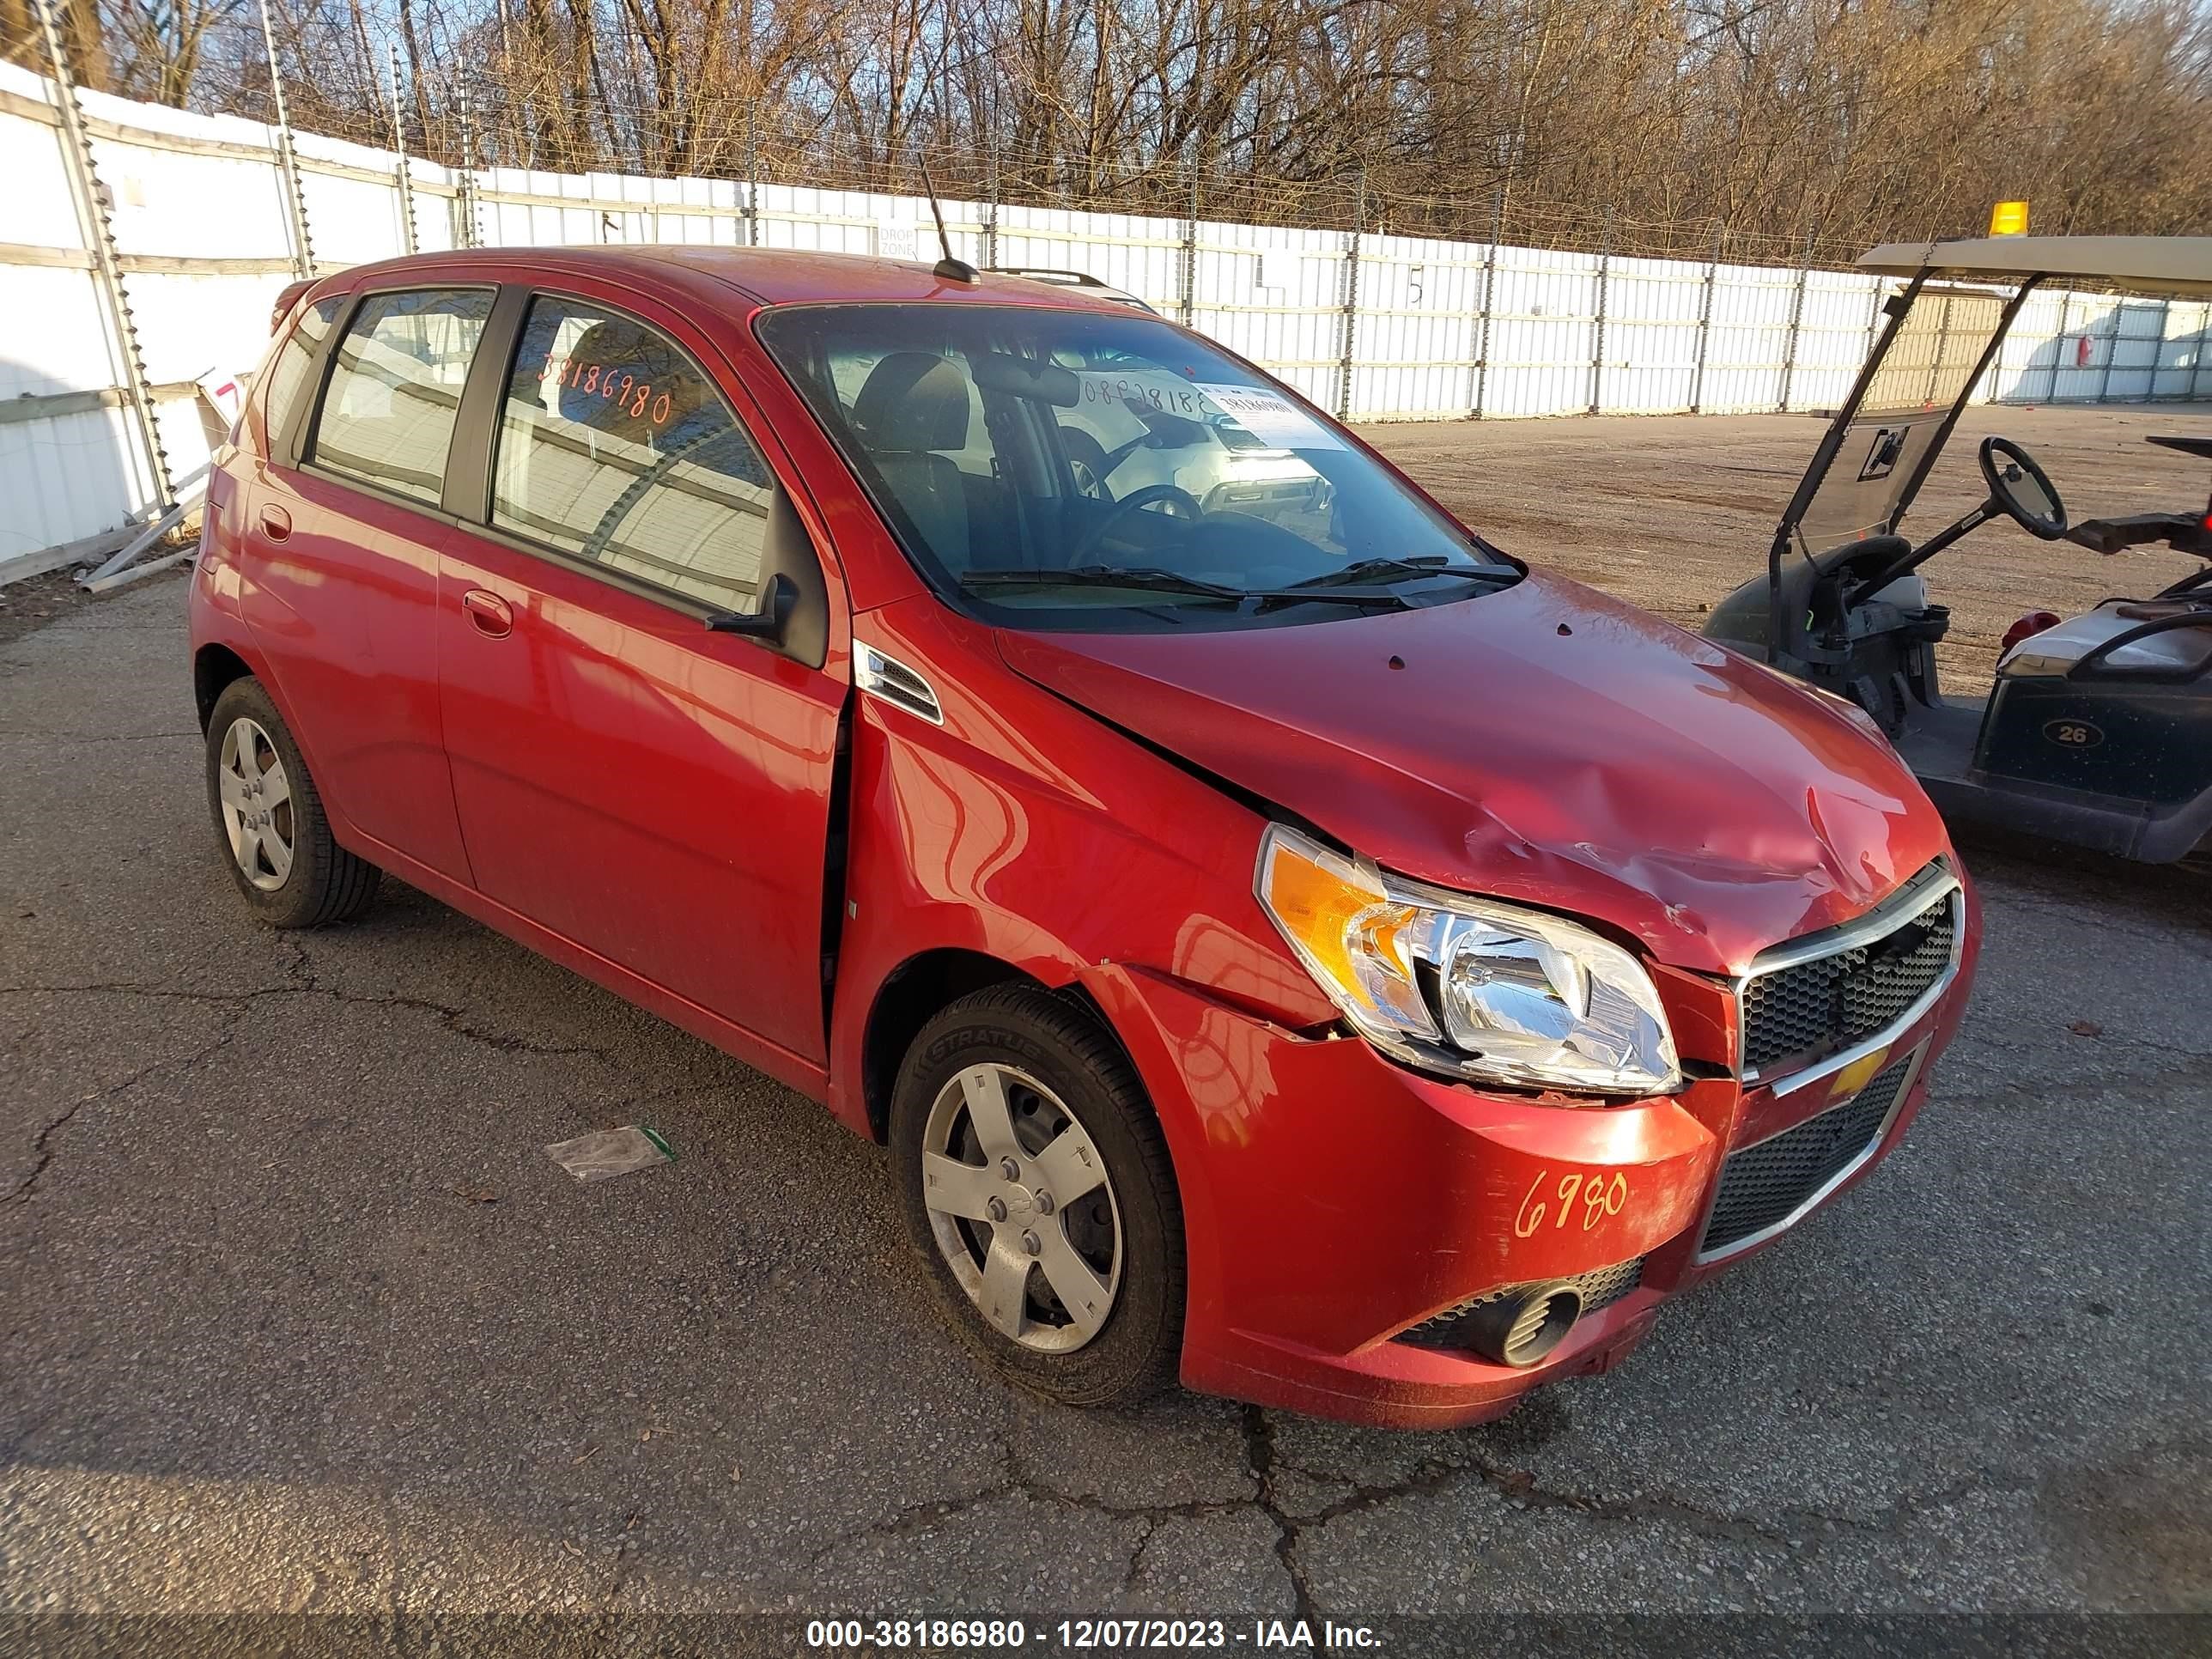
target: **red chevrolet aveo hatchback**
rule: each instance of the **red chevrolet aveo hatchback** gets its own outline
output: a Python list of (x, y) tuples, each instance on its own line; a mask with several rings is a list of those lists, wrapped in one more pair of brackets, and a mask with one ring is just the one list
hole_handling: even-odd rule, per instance
[(884, 261), (748, 250), (670, 249), (432, 255), (354, 269), (286, 298), (272, 355), (214, 475), (190, 615), (210, 808), (246, 902), (280, 927), (351, 917), (388, 871), (804, 1091), (889, 1148), (915, 1249), (955, 1328), (1012, 1377), (1066, 1402), (1125, 1402), (1165, 1382), (1366, 1421), (1443, 1425), (1496, 1416), (1535, 1383), (1609, 1367), (1644, 1336), (1662, 1302), (1774, 1238), (1868, 1170), (1905, 1130), (1962, 1012), (1978, 939), (1978, 909), (1937, 817), (1905, 769), (1855, 711), (1620, 603), (1529, 570), (1462, 527), (1355, 437), (1261, 373), (1188, 331), (1073, 289)]

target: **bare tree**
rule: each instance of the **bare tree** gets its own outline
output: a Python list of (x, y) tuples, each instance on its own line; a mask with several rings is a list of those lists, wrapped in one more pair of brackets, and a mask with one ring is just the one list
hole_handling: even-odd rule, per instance
[[(1609, 209), (1623, 249), (1704, 253), (1717, 229), (1732, 254), (1756, 258), (1978, 228), (1992, 199), (2028, 196), (2039, 228), (2192, 232), (2212, 219), (2212, 13), (2192, 0), (398, 0), (364, 16), (362, 0), (272, 0), (293, 110), (302, 125), (381, 143), (388, 127), (379, 64), (389, 29), (408, 58), (416, 142), (441, 155), (455, 143), (450, 104), (466, 76), (492, 157), (507, 164), (723, 175), (757, 165), (780, 179), (845, 187), (910, 188), (922, 153), (945, 190), (979, 194), (995, 170), (1008, 197), (1184, 212), (1196, 181), (1213, 214), (1344, 224), (1364, 200), (1372, 224), (1481, 238), (1501, 198), (1509, 238), (1562, 246), (1589, 240)], [(261, 113), (267, 76), (241, 0), (64, 0), (86, 63), (142, 96)], [(44, 50), (24, 52), (32, 0), (0, 0), (0, 42), (35, 67)]]

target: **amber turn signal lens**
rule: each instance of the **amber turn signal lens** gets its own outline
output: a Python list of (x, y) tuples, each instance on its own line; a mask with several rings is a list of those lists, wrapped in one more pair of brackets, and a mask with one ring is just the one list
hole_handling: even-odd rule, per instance
[(1280, 827), (1270, 833), (1263, 849), (1257, 890), (1263, 904), (1304, 963), (1356, 1023), (1388, 1030), (1434, 1035), (1433, 1021), (1414, 981), (1410, 932), (1420, 916), (1419, 907), (1391, 898), (1376, 872)]

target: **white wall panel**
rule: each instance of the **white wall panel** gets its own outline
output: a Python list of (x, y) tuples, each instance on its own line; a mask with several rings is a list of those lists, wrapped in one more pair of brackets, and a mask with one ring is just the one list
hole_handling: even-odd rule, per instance
[(1789, 345), (1790, 324), (1796, 291), (1796, 273), (1767, 268), (1724, 264), (1717, 267), (1700, 406), (1705, 412), (1734, 412), (1777, 410), (1781, 404), (1783, 369)]
[[(1178, 314), (1185, 227), (1179, 222), (1142, 216), (1096, 214), (1009, 206), (1000, 210), (996, 262), (999, 266), (1069, 270), (1083, 272), (1136, 295), (1169, 316)], [(980, 222), (982, 210), (963, 204), (963, 216)], [(933, 258), (934, 243), (926, 244), (924, 253)], [(925, 225), (925, 237), (933, 235), (933, 228)]]
[(1705, 295), (1705, 270), (1685, 262), (1614, 257), (1607, 263), (1603, 296), (1602, 362), (1598, 395), (1600, 408), (1613, 413), (1666, 413), (1688, 410), (1692, 400), (1701, 309)]
[(1785, 406), (1793, 410), (1838, 407), (1845, 400), (1876, 335), (1877, 301), (1887, 285), (1873, 278), (1842, 272), (1811, 271), (1804, 281)]
[(1471, 413), (1482, 277), (1481, 251), (1466, 244), (1434, 239), (1372, 236), (1361, 239), (1351, 405), (1372, 418), (1431, 418)]
[(92, 142), (95, 167), (113, 202), (112, 222), (118, 247), (124, 253), (207, 258), (286, 258), (292, 252), (283, 173), (272, 158), (267, 162), (191, 153), (169, 153), (139, 143), (126, 144), (96, 138)]
[(2209, 328), (2212, 330), (2212, 306), (2202, 301), (2172, 301), (2166, 309), (2151, 396), (2162, 399), (2180, 399), (2193, 397), (2206, 385), (2201, 376)]
[(1498, 252), (1486, 414), (1518, 417), (1588, 411), (1592, 403), (1598, 293), (1597, 255), (1503, 248)]
[(268, 346), (270, 318), (274, 301), (291, 277), (282, 271), (260, 275), (133, 274), (126, 279), (149, 380), (155, 384), (198, 380), (208, 374), (238, 375), (253, 372)]
[(317, 264), (355, 264), (393, 257), (404, 252), (399, 194), (395, 180), (383, 183), (307, 172), (302, 174), (302, 193), (306, 203), (311, 248)]
[(118, 406), (58, 417), (0, 423), (0, 494), (9, 504), (0, 518), (0, 563), (123, 525), (141, 501), (140, 471), (131, 458), (136, 441), (125, 410)]
[(84, 246), (77, 210), (70, 190), (58, 146), (64, 141), (59, 129), (33, 120), (12, 117), (0, 119), (0, 177), (7, 180), (8, 220), (6, 240), (36, 246), (76, 248)]
[(0, 313), (14, 321), (0, 337), (0, 398), (98, 390), (118, 385), (123, 372), (97, 287), (89, 270), (49, 267), (0, 265)]

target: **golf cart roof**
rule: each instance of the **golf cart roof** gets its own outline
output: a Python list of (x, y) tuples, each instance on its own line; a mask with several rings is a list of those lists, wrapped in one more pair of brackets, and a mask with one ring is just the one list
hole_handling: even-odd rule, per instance
[(2212, 298), (2212, 237), (2018, 235), (1882, 245), (1863, 255), (1856, 264), (1860, 270), (1908, 277), (1920, 275), (1963, 280), (2018, 280), (2032, 276), (2082, 279), (2128, 293), (2155, 297)]

